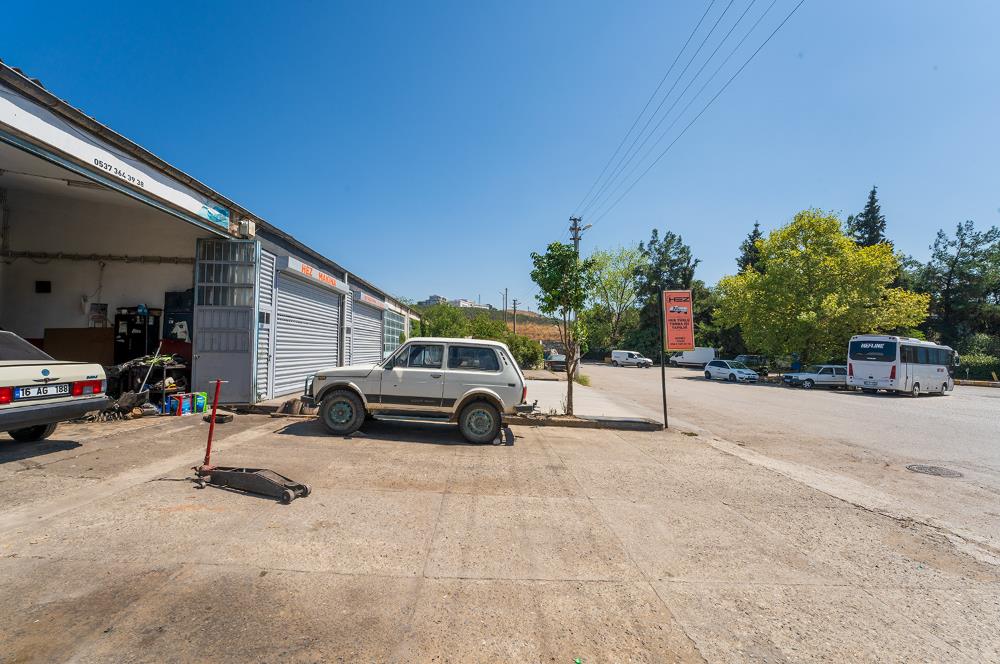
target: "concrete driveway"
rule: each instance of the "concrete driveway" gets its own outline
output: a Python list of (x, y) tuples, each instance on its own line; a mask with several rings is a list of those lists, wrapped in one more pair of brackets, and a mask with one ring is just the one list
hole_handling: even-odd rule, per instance
[(997, 661), (1000, 657), (1000, 576), (995, 568), (968, 557), (932, 529), (876, 515), (705, 445), (699, 437), (669, 432), (646, 433), (516, 427), (511, 445), (468, 446), (451, 426), (376, 424), (347, 439), (328, 437), (315, 421), (247, 416), (221, 428), (217, 464), (266, 466), (312, 485), (314, 494), (289, 505), (210, 487), (199, 491), (183, 478), (199, 458), (206, 426), (191, 418), (78, 430), (67, 427), (40, 449), (0, 443), (0, 486), (11, 503), (0, 509), (0, 661), (162, 662), (169, 661), (574, 662), (765, 661)]

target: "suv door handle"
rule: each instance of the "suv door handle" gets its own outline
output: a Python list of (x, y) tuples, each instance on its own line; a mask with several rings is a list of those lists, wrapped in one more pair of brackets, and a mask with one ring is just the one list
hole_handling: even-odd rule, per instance
[(443, 374), (439, 373), (434, 373), (429, 375), (432, 378), (441, 378)]

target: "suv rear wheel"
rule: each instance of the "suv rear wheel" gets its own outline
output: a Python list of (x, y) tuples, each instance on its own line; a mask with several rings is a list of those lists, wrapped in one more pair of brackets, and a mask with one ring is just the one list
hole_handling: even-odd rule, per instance
[(37, 442), (46, 439), (55, 431), (58, 424), (54, 423), (41, 425), (10, 431), (8, 433), (16, 442)]
[(326, 428), (333, 434), (345, 436), (357, 431), (365, 421), (366, 411), (361, 400), (354, 392), (347, 390), (334, 390), (323, 398), (319, 410), (320, 419)]
[(464, 407), (459, 415), (459, 427), (462, 434), (469, 442), (478, 443), (489, 443), (496, 439), (501, 427), (501, 420), (499, 412), (493, 405), (485, 401), (475, 401)]

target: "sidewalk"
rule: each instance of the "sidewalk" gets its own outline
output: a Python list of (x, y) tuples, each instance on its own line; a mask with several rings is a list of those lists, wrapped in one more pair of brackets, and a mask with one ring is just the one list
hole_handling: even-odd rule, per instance
[[(578, 416), (596, 417), (645, 418), (662, 422), (662, 412), (655, 412), (638, 404), (616, 396), (612, 393), (574, 383), (574, 414)], [(567, 388), (567, 382), (544, 381), (528, 379), (528, 403), (538, 400), (538, 412), (545, 414), (564, 414)]]

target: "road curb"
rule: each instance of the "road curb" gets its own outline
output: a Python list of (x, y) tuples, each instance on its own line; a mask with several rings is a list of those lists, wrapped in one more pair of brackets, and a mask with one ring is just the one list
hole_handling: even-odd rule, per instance
[(996, 382), (981, 380), (975, 380), (957, 379), (954, 381), (956, 385), (975, 386), (983, 387), (1000, 388), (1000, 382)]
[(640, 431), (660, 431), (664, 428), (661, 423), (652, 419), (640, 418), (622, 418), (597, 416), (553, 417), (540, 417), (512, 416), (504, 419), (504, 423), (515, 426), (544, 426), (553, 427)]

